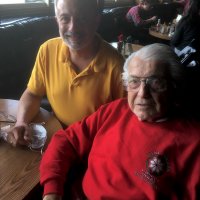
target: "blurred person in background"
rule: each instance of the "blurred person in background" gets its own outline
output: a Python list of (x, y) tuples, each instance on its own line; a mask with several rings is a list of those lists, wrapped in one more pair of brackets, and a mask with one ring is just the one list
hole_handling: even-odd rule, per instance
[(127, 42), (131, 43), (135, 43), (135, 41), (139, 41), (139, 43), (145, 45), (149, 43), (150, 41), (153, 42), (154, 40), (154, 38), (150, 36), (148, 32), (148, 28), (157, 21), (157, 16), (152, 16), (151, 11), (154, 0), (139, 0), (137, 5), (130, 8), (126, 15), (126, 19), (128, 24), (128, 31), (130, 34), (130, 35), (127, 40)]
[(138, 5), (134, 6), (131, 8), (130, 9), (126, 15), (126, 20), (127, 18), (128, 22), (133, 23), (134, 26), (139, 27), (149, 27), (151, 24), (156, 22), (157, 18), (157, 16), (152, 16), (148, 18), (144, 18), (143, 15), (144, 13), (149, 11), (149, 9), (150, 11), (152, 6), (152, 2), (154, 2), (155, 1), (149, 0), (139, 0)]
[(173, 37), (171, 39), (171, 44), (175, 49), (176, 47), (176, 51), (180, 51), (187, 46), (189, 46), (194, 39), (193, 46), (198, 52), (200, 49), (200, 27), (199, 23), (200, 19), (200, 1), (198, 0), (191, 0), (191, 4), (188, 11), (186, 15), (181, 18), (176, 27), (175, 32), (173, 35)]
[(200, 24), (200, 1), (198, 0), (191, 0), (191, 2), (190, 6), (186, 15), (181, 18), (176, 27), (175, 32), (172, 38), (171, 39), (171, 45), (175, 51), (182, 61), (183, 66), (187, 71), (187, 89), (187, 93), (185, 96), (186, 101), (190, 104), (189, 109), (191, 112), (195, 112), (196, 117), (200, 118), (200, 103), (199, 105), (200, 99), (199, 87), (200, 83)]
[(182, 8), (182, 15), (186, 15), (188, 10), (190, 6), (190, 1), (192, 0), (177, 0), (173, 2), (175, 2), (179, 3), (179, 4)]

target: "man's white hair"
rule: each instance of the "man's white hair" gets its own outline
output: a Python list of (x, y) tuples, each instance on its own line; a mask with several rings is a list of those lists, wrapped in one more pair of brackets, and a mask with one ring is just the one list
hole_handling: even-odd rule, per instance
[[(104, 0), (96, 0), (97, 5), (97, 9), (99, 13), (101, 13), (104, 6)], [(57, 4), (59, 0), (54, 0), (54, 7), (55, 13), (57, 16)], [(91, 0), (92, 2), (95, 0)], [(84, 0), (80, 0), (82, 1)]]
[[(135, 52), (130, 55), (127, 59), (125, 63), (123, 68), (122, 79), (124, 83), (125, 86), (127, 86), (129, 73), (128, 70), (129, 63), (130, 63), (133, 58), (137, 56), (138, 57), (146, 61), (149, 60), (154, 60), (159, 61), (164, 64), (163, 66), (166, 66), (166, 64), (168, 68), (167, 72), (168, 74), (167, 75), (172, 81), (176, 83), (183, 79), (184, 71), (183, 73), (183, 68), (181, 65), (180, 60), (174, 52), (172, 48), (170, 46), (163, 44), (158, 43), (154, 43), (146, 46)], [(160, 66), (161, 68), (162, 66), (162, 65)]]

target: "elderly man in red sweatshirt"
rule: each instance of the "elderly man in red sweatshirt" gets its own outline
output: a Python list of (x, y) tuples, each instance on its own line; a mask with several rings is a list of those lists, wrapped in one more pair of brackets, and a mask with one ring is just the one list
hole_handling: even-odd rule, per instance
[(200, 182), (200, 172), (199, 168), (200, 164), (199, 156), (200, 148), (200, 123), (188, 117), (181, 112), (181, 107), (177, 97), (180, 91), (179, 88), (182, 84), (183, 70), (176, 55), (169, 46), (162, 44), (152, 44), (144, 47), (129, 57), (124, 65), (123, 80), (128, 92), (128, 98), (119, 99), (100, 107), (96, 112), (79, 122), (74, 124), (67, 129), (58, 131), (52, 139), (43, 157), (40, 168), (41, 179), (41, 183), (44, 187), (44, 200), (60, 200), (64, 192), (64, 183), (70, 168), (78, 161), (83, 161), (87, 162), (87, 168), (84, 175), (82, 183), (83, 191), (87, 199), (94, 200), (113, 199), (118, 200), (149, 199), (153, 200), (162, 199), (169, 199), (194, 200), (198, 199)]

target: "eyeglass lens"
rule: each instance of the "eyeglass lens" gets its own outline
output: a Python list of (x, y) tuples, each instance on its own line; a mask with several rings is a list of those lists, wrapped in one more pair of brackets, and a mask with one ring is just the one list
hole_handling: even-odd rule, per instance
[(161, 92), (166, 90), (167, 88), (167, 83), (166, 79), (157, 78), (153, 77), (145, 78), (133, 77), (129, 77), (128, 84), (129, 89), (134, 89), (132, 90), (139, 88), (139, 87), (141, 84), (141, 82), (143, 82), (150, 87), (150, 89), (157, 92)]

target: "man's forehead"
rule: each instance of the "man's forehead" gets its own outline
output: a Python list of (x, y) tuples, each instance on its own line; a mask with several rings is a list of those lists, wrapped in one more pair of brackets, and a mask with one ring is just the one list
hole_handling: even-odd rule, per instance
[(97, 4), (96, 0), (57, 0), (57, 4), (60, 3), (72, 3), (78, 6), (80, 5), (81, 6), (86, 5), (84, 7), (90, 6), (94, 6), (93, 7), (97, 5)]
[(128, 68), (129, 72), (133, 72), (135, 73), (139, 72), (154, 73), (162, 74), (165, 73), (166, 69), (166, 64), (159, 60), (153, 59), (143, 59), (138, 56), (135, 56), (130, 60), (128, 64)]
[[(89, 13), (89, 14), (93, 13), (96, 9), (97, 11), (97, 5), (96, 1), (92, 0), (58, 0), (57, 5), (57, 9), (62, 12), (66, 12), (70, 13), (75, 11), (79, 13), (83, 13), (85, 14)], [(73, 11), (70, 9), (73, 8)]]

